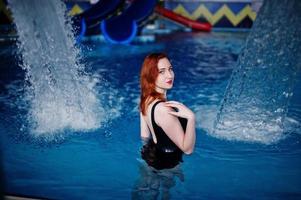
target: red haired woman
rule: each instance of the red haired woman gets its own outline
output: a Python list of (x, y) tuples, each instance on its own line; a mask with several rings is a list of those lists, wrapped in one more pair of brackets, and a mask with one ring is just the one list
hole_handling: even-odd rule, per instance
[(166, 55), (162, 53), (153, 53), (146, 57), (142, 66), (140, 81), (141, 87), (140, 110), (140, 115), (141, 137), (148, 140), (141, 150), (142, 157), (148, 164), (156, 169), (161, 169), (172, 168), (182, 162), (182, 153), (189, 154), (193, 153), (195, 142), (195, 115), (191, 110), (181, 103), (174, 101), (167, 101), (166, 94), (167, 90), (172, 89), (174, 78), (174, 73), (170, 62)]

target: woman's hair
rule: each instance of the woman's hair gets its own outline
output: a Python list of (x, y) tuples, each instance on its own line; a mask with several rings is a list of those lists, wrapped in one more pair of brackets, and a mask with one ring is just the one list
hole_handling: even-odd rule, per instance
[(140, 77), (141, 94), (140, 99), (140, 110), (144, 116), (146, 114), (146, 110), (148, 105), (152, 103), (155, 99), (159, 99), (165, 101), (163, 94), (159, 93), (155, 90), (156, 86), (155, 83), (159, 73), (158, 67), (158, 63), (160, 59), (165, 58), (167, 58), (167, 55), (163, 53), (152, 53), (145, 57), (141, 70)]

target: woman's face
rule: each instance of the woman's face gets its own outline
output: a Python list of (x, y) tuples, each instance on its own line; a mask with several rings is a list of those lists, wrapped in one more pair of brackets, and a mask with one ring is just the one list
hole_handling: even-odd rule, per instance
[(163, 92), (168, 89), (171, 89), (173, 85), (174, 77), (174, 73), (171, 64), (167, 58), (163, 58), (159, 60), (158, 65), (158, 69), (159, 73), (157, 78), (156, 81), (156, 87), (157, 91), (162, 93)]

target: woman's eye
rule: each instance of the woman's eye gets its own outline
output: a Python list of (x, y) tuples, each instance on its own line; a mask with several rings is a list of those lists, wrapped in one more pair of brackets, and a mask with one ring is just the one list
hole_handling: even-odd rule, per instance
[(165, 72), (163, 71), (159, 71), (160, 74), (163, 74)]

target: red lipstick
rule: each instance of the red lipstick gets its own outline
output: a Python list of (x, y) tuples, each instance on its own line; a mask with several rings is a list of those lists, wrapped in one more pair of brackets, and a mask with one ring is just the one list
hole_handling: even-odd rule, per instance
[(172, 84), (173, 81), (171, 80), (167, 81), (166, 82), (166, 83), (171, 84)]

